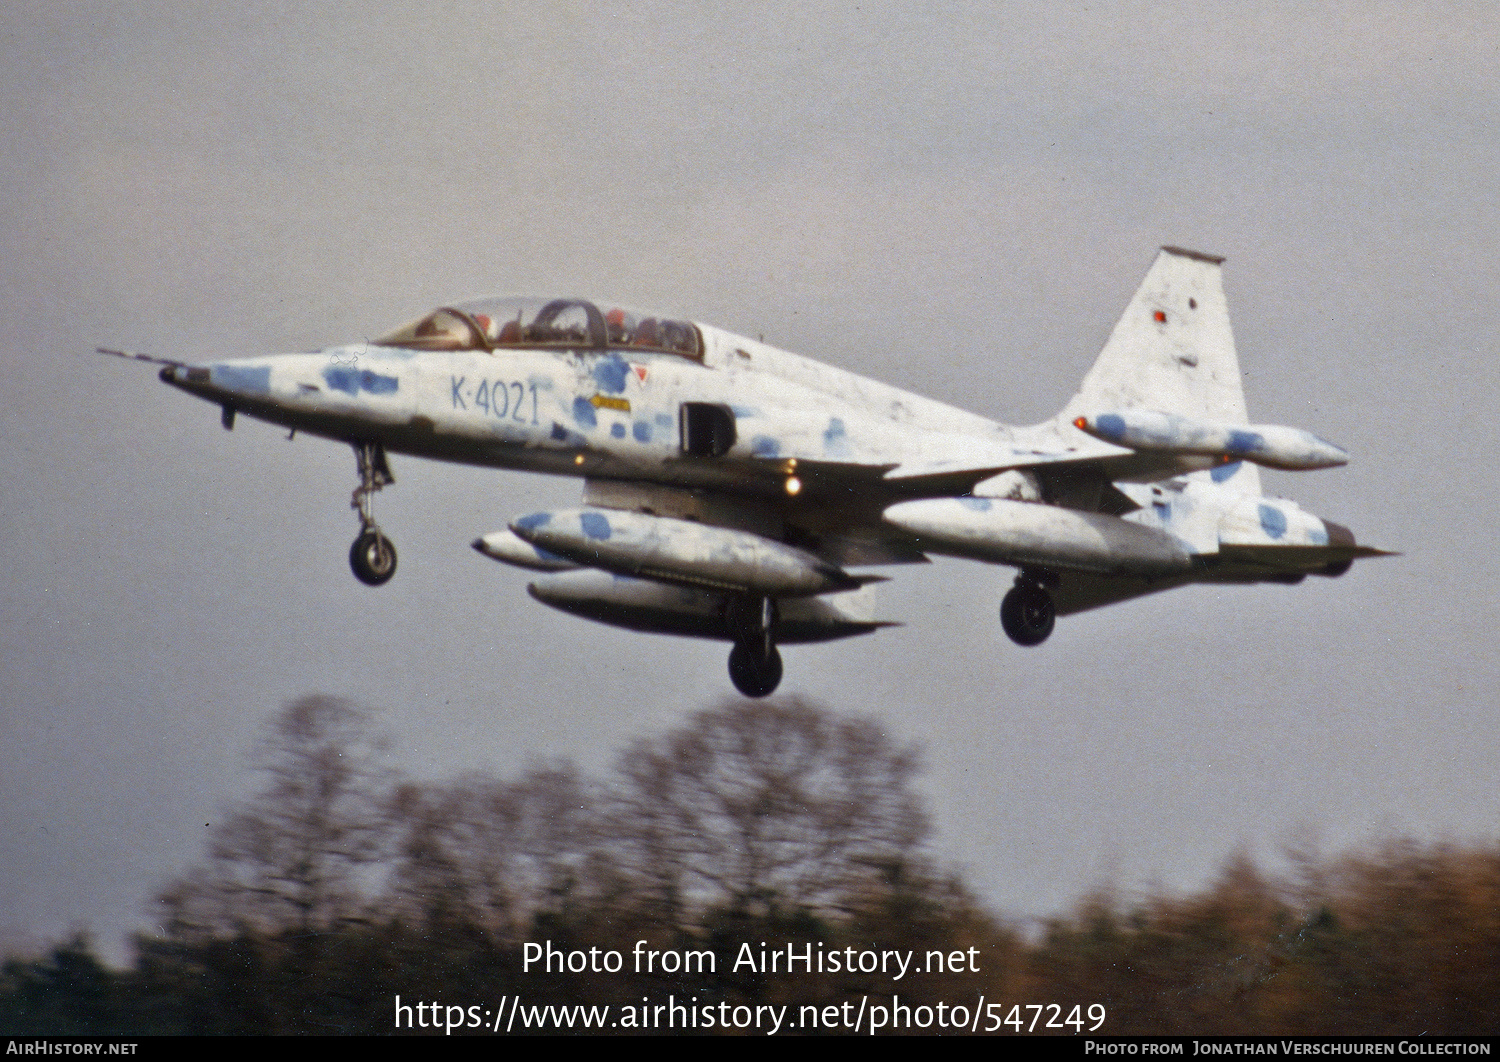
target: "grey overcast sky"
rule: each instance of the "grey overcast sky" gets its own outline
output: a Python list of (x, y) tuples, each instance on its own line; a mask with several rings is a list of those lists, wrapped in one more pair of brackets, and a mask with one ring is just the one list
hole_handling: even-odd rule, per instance
[(478, 557), (467, 543), (531, 508), (576, 501), (578, 484), (400, 459), (378, 511), (401, 550), (401, 573), (377, 592), (348, 573), (354, 464), (346, 448), (246, 420), (224, 433), (216, 409), (162, 386), (149, 368), (90, 355), (102, 343), (183, 358), (300, 350), (373, 335), (446, 300), (501, 291), (595, 295), (702, 319), (1015, 424), (1044, 420), (1067, 400), (1162, 243), (1227, 255), (1226, 281), (1252, 417), (1312, 429), (1353, 453), (1347, 469), (1267, 477), (1268, 486), (1404, 555), (1296, 587), (1192, 588), (1065, 620), (1041, 650), (1013, 647), (995, 620), (1011, 571), (952, 560), (894, 572), (879, 612), (908, 625), (844, 643), (787, 650), (786, 692), (880, 718), (895, 738), (924, 742), (941, 849), (1002, 913), (1055, 913), (1098, 880), (1197, 886), (1239, 845), (1270, 859), (1289, 840), (1335, 850), (1387, 834), (1494, 839), (1497, 819), (1496, 318), (1500, 208), (1500, 25), (1490, 4), (1163, 2), (1105, 4), (673, 3), (169, 4), (132, 3), (8, 3), (0, 12), (0, 353), (4, 367), (0, 485), (0, 946), (31, 946), (86, 923), (117, 959), (159, 885), (203, 853), (206, 828), (250, 784), (244, 757), (270, 712), (305, 691), (347, 695), (378, 710), (403, 768), (426, 779), (568, 756), (599, 770), (629, 736), (663, 730), (729, 692), (722, 645), (631, 634), (563, 616), (526, 598), (526, 575)]

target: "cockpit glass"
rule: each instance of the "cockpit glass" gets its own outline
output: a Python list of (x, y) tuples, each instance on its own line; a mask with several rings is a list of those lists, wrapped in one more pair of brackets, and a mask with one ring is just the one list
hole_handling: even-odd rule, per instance
[(612, 306), (604, 315), (610, 346), (617, 348), (631, 348), (671, 353), (701, 360), (702, 352), (698, 331), (690, 322), (670, 320), (618, 306)]
[(405, 325), (376, 340), (377, 345), (400, 347), (408, 349), (450, 351), (488, 348), (483, 336), (472, 320), (465, 315), (444, 307)]
[(575, 350), (621, 348), (670, 353), (701, 360), (702, 349), (698, 331), (690, 322), (664, 319), (613, 305), (603, 314), (596, 305), (583, 299), (508, 298), (480, 299), (442, 308), (375, 341), (380, 345), (422, 350), (494, 350), (500, 348), (558, 348)]

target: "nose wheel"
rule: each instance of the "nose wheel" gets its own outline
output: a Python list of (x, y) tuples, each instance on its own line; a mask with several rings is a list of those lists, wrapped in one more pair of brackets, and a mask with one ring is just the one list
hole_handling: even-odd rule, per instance
[(394, 544), (375, 527), (363, 532), (350, 547), (350, 563), (355, 576), (362, 582), (371, 586), (381, 586), (394, 575), (397, 564), (397, 556)]
[(394, 483), (383, 448), (377, 444), (364, 443), (354, 445), (360, 483), (352, 495), (351, 506), (359, 515), (362, 530), (350, 549), (350, 564), (355, 577), (367, 585), (380, 586), (391, 579), (397, 567), (397, 554), (393, 543), (383, 533), (374, 519), (372, 495), (385, 486)]
[(732, 629), (736, 632), (736, 640), (728, 661), (729, 676), (736, 689), (746, 697), (759, 698), (771, 694), (778, 686), (783, 675), (782, 659), (772, 637), (772, 629), (776, 616), (775, 602), (772, 598), (750, 596), (731, 600), (726, 616)]
[(1004, 596), (1000, 609), (1000, 620), (1005, 633), (1018, 645), (1030, 647), (1043, 643), (1053, 631), (1056, 615), (1055, 606), (1049, 593), (1038, 583), (1024, 576), (1017, 577), (1015, 586)]

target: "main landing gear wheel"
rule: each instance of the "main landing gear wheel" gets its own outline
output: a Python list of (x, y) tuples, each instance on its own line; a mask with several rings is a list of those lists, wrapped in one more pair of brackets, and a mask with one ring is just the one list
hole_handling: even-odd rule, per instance
[(1005, 596), (1000, 607), (1000, 619), (1004, 630), (1013, 641), (1022, 646), (1036, 646), (1045, 641), (1054, 628), (1056, 615), (1054, 603), (1045, 589), (1033, 583), (1019, 581)]
[(778, 649), (773, 645), (767, 646), (768, 652), (757, 652), (759, 647), (738, 641), (729, 655), (728, 668), (731, 679), (737, 690), (746, 697), (759, 698), (771, 694), (778, 686), (783, 675), (783, 664)]
[(731, 598), (726, 607), (726, 621), (735, 635), (735, 644), (728, 661), (729, 674), (736, 689), (745, 696), (755, 698), (767, 696), (777, 688), (783, 675), (782, 660), (773, 640), (773, 632), (777, 619), (777, 607), (772, 598), (753, 595)]
[(361, 530), (350, 551), (350, 565), (356, 577), (366, 585), (379, 586), (390, 580), (396, 571), (397, 557), (394, 545), (381, 531), (373, 516), (372, 494), (394, 482), (383, 447), (377, 443), (354, 444), (360, 483), (352, 494), (351, 507), (359, 514)]
[(371, 586), (379, 586), (390, 580), (394, 574), (397, 566), (397, 554), (393, 543), (377, 529), (370, 529), (363, 532), (352, 544), (350, 552), (350, 564), (354, 574), (362, 582)]

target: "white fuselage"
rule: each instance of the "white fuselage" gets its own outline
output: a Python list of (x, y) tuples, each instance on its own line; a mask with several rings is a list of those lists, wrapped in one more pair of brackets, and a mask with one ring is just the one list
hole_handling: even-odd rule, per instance
[[(702, 361), (666, 353), (620, 349), (573, 351), (502, 349), (491, 351), (417, 351), (366, 344), (342, 346), (314, 353), (274, 355), (165, 370), (164, 380), (250, 416), (350, 443), (375, 442), (397, 452), (480, 465), (597, 478), (622, 478), (688, 486), (747, 485), (753, 494), (762, 480), (779, 488), (785, 470), (800, 463), (853, 462), (873, 468), (937, 461), (1005, 460), (1016, 444), (1016, 432), (987, 418), (702, 324)], [(733, 446), (711, 463), (684, 454), (680, 415), (683, 402), (720, 405), (731, 411), (736, 428)]]

